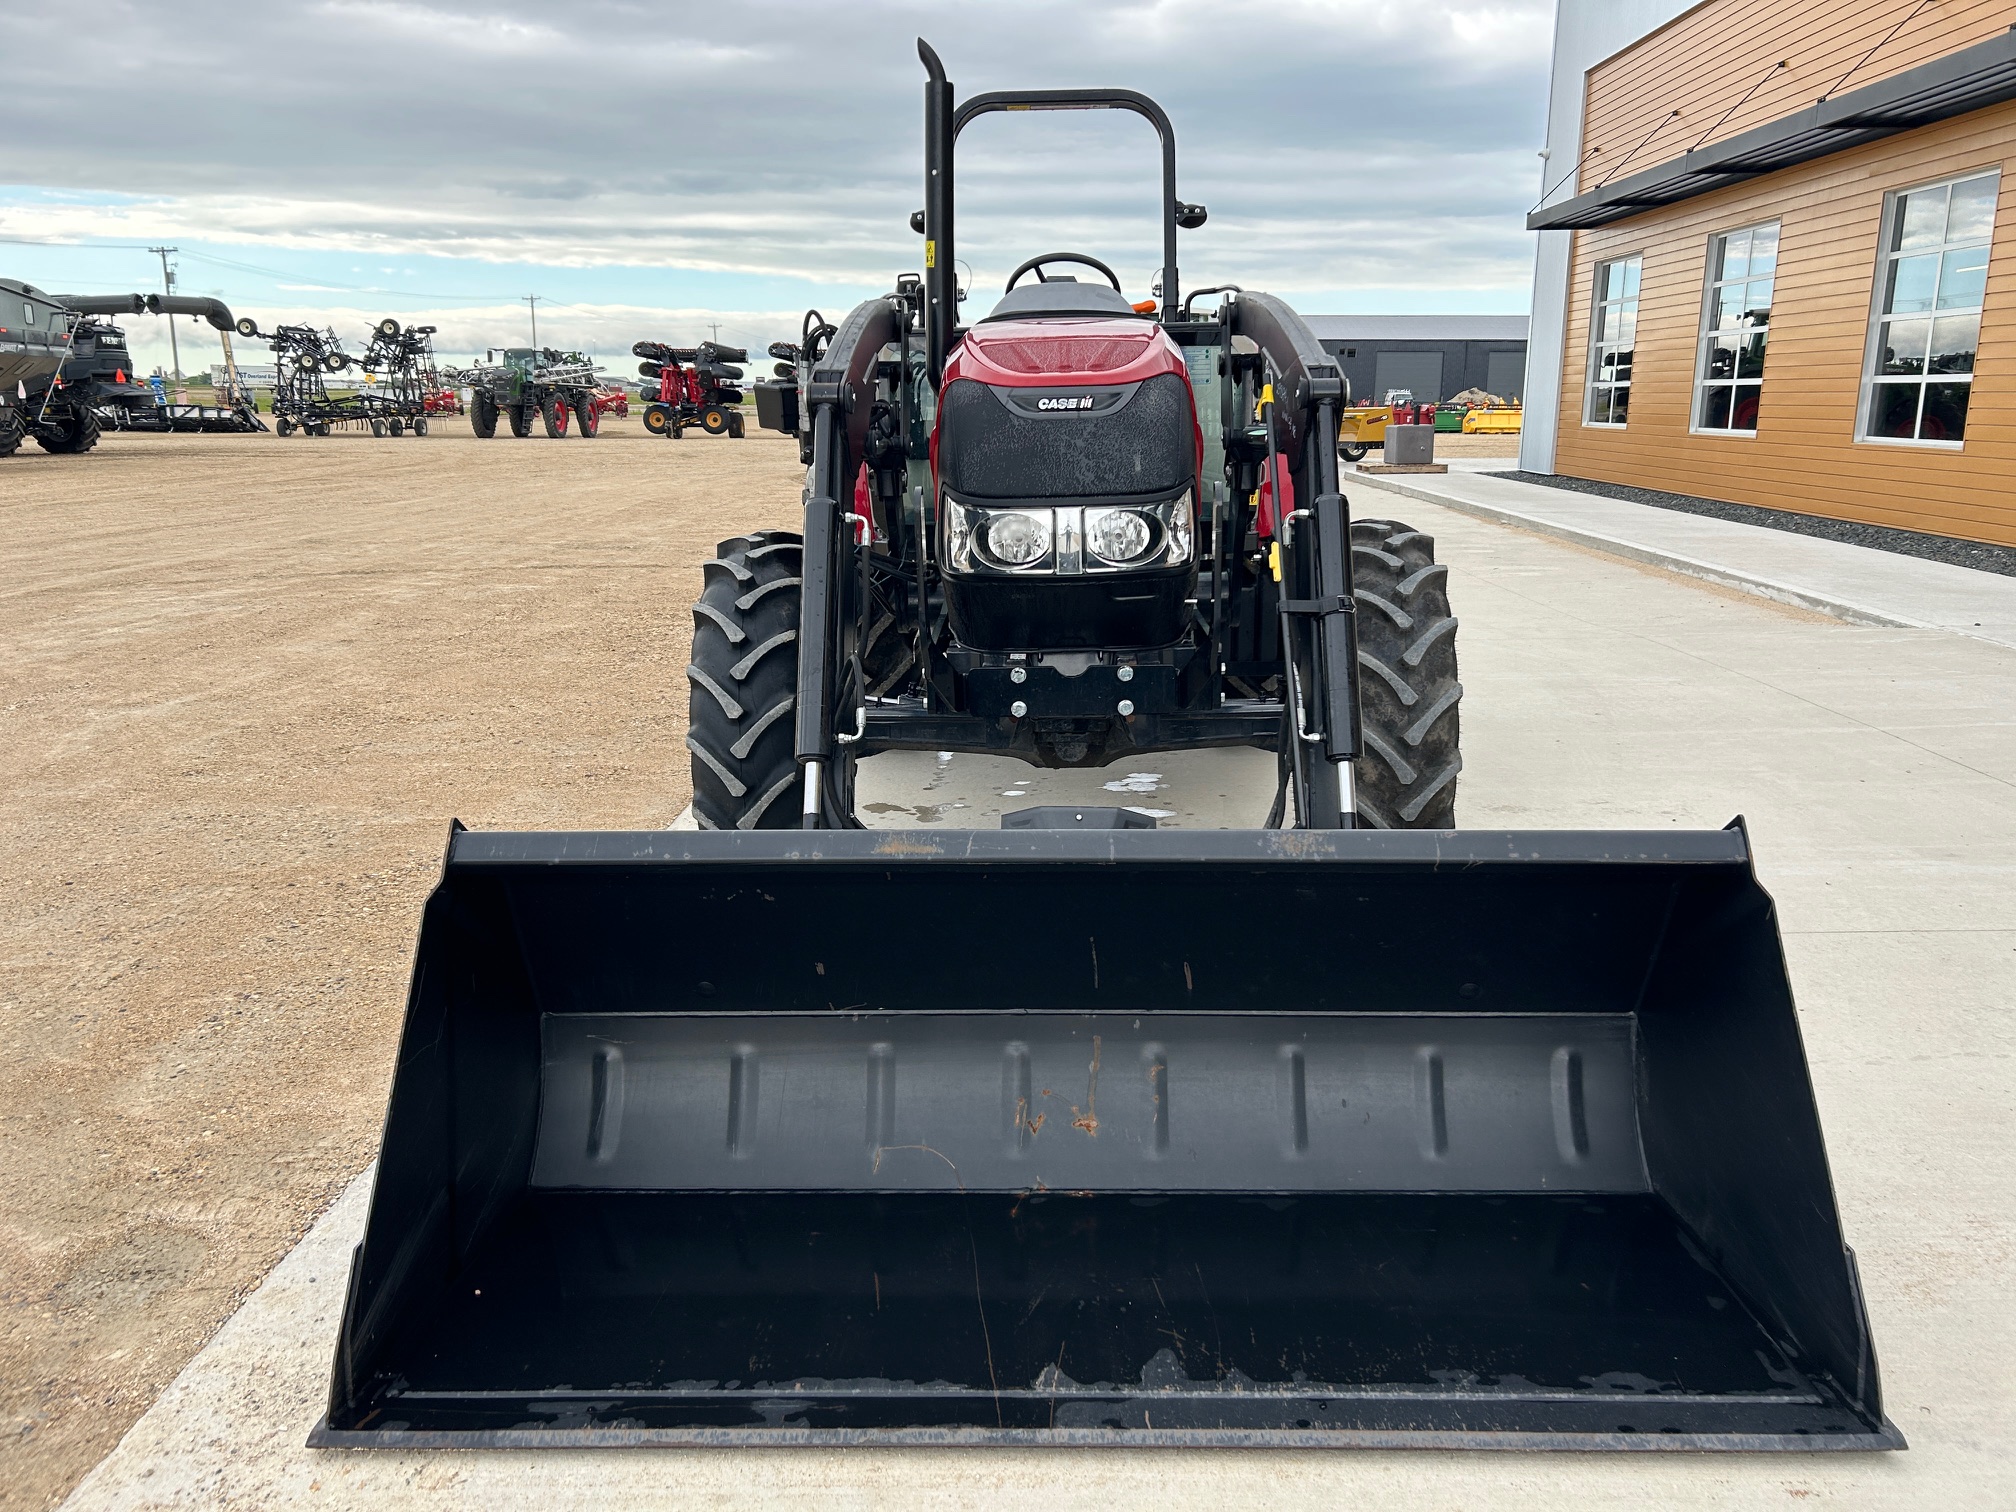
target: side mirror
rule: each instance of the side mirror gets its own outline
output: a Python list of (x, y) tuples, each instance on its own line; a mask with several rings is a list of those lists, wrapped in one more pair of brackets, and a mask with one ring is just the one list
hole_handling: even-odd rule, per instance
[(912, 212), (909, 218), (909, 224), (913, 232), (922, 235), (926, 229), (924, 212), (921, 210)]
[(1175, 208), (1175, 221), (1178, 227), (1187, 230), (1197, 229), (1203, 226), (1208, 218), (1208, 210), (1204, 205), (1179, 202)]

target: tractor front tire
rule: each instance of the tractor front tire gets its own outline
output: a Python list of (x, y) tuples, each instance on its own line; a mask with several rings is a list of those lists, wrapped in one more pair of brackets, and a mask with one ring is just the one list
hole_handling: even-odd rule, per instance
[(97, 445), (101, 434), (101, 426), (96, 414), (87, 407), (51, 413), (36, 431), (35, 440), (44, 451), (55, 454), (83, 454)]
[(593, 439), (599, 432), (599, 416), (592, 398), (582, 397), (574, 404), (574, 415), (577, 423), (578, 433), (585, 439)]
[(547, 438), (562, 439), (567, 435), (567, 424), (571, 412), (559, 398), (551, 398), (540, 405), (540, 413)]
[(19, 450), (27, 435), (27, 429), (23, 418), (11, 408), (0, 406), (0, 458), (10, 456)]
[(526, 438), (531, 435), (534, 418), (534, 408), (530, 403), (513, 406), (509, 412), (509, 420), (512, 433), (516, 438)]
[(495, 400), (486, 392), (479, 390), (474, 394), (469, 409), (471, 428), (476, 437), (486, 439), (495, 436), (499, 415)]
[(800, 769), (795, 757), (795, 709), (803, 550), (800, 536), (780, 531), (766, 531), (721, 542), (717, 558), (704, 564), (704, 588), (694, 607), (692, 661), (686, 670), (689, 684), (689, 731), (695, 816), (702, 829), (788, 829), (800, 824)]
[(1455, 639), (1458, 621), (1450, 612), (1446, 565), (1435, 562), (1433, 538), (1394, 520), (1361, 520), (1350, 524), (1358, 639), (1358, 674), (1365, 755), (1356, 765), (1357, 816), (1360, 828), (1454, 829), (1457, 776), (1461, 769), (1459, 705), (1464, 691), (1458, 677)]

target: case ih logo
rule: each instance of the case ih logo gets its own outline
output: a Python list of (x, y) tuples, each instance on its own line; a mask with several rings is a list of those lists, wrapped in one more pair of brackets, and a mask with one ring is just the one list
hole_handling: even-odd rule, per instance
[(1043, 411), (1068, 411), (1089, 410), (1094, 407), (1093, 395), (1087, 394), (1082, 396), (1046, 397), (1037, 400), (1037, 409)]

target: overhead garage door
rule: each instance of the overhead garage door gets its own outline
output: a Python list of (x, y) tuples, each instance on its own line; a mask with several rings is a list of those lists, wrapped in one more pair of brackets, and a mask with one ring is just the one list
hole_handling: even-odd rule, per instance
[(1525, 353), (1513, 351), (1501, 351), (1487, 353), (1487, 391), (1500, 398), (1523, 400), (1523, 387), (1525, 363)]
[(1443, 397), (1442, 386), (1443, 354), (1439, 351), (1405, 352), (1380, 352), (1376, 358), (1374, 402), (1383, 402), (1390, 391), (1408, 390), (1416, 402), (1437, 402)]

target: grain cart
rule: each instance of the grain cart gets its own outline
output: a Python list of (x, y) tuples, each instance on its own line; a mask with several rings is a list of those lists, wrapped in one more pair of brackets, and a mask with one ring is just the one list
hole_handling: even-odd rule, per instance
[[(1745, 831), (1469, 832), (1453, 825), (1455, 669), (1445, 569), (1420, 531), (1350, 516), (1336, 474), (1341, 375), (1288, 305), (1245, 291), (1190, 319), (1178, 297), (1177, 232), (1205, 215), (1178, 198), (1169, 120), (1129, 90), (993, 92), (958, 103), (927, 47), (924, 276), (806, 331), (791, 387), (768, 402), (809, 457), (801, 529), (734, 537), (707, 566), (689, 673), (701, 833), (451, 833), (442, 883), (427, 904), (368, 1225), (351, 1272), (320, 1445), (967, 1443), (1811, 1450), (1894, 1447), (1851, 1253), (1844, 1246), (1771, 904), (1754, 879)], [(1163, 144), (1160, 314), (1084, 253), (1032, 256), (985, 316), (959, 322), (953, 143), (985, 112), (1116, 108), (1146, 116)], [(862, 831), (851, 816), (850, 768), (866, 752), (909, 748), (1003, 752), (1059, 766), (1221, 743), (1275, 751), (1295, 828), (1199, 833), (1097, 827)]]
[(513, 436), (530, 437), (535, 418), (542, 423), (548, 438), (565, 438), (572, 421), (583, 437), (592, 438), (599, 432), (601, 413), (607, 407), (593, 363), (582, 354), (547, 348), (512, 348), (487, 352), (485, 362), (450, 374), (454, 382), (473, 391), (469, 406), (472, 429), (479, 438), (494, 436), (500, 415), (507, 420)]
[[(40, 404), (30, 407), (29, 387), (32, 383), (39, 394), (46, 394), (54, 377), (59, 373), (68, 350), (70, 314), (58, 298), (20, 280), (0, 279), (0, 458), (12, 456), (32, 434), (41, 439), (35, 425)], [(82, 450), (96, 442), (96, 424), (91, 425), (88, 442), (69, 449)]]
[(646, 431), (678, 440), (687, 426), (696, 425), (709, 435), (742, 438), (745, 424), (738, 407), (744, 396), (736, 385), (745, 374), (737, 364), (748, 361), (747, 351), (706, 341), (693, 348), (679, 348), (642, 340), (633, 346), (633, 355), (640, 357), (639, 373), (648, 382), (638, 391), (645, 404), (643, 415)]

